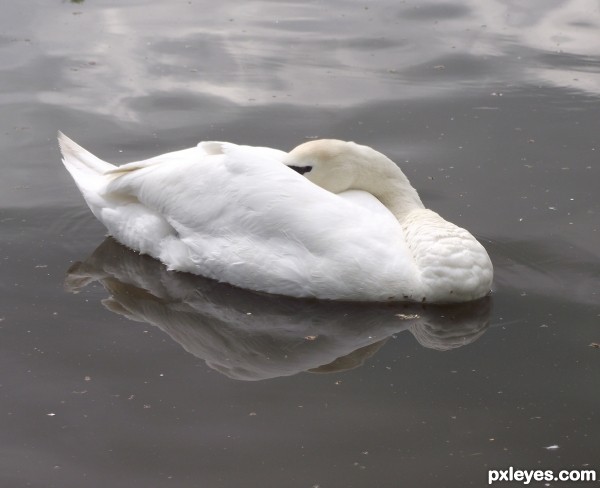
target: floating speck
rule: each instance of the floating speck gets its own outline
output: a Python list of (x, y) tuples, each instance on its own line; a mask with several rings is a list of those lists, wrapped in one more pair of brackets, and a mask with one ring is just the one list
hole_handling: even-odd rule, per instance
[(397, 314), (394, 316), (396, 316), (403, 320), (409, 320), (421, 318), (420, 317), (418, 314)]
[(559, 446), (557, 445), (552, 445), (544, 447), (545, 449), (550, 450), (554, 450), (559, 449)]

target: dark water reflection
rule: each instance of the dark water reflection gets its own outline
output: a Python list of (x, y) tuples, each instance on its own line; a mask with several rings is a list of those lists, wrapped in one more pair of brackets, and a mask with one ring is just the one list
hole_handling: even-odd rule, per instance
[[(599, 198), (600, 6), (593, 0), (393, 2), (171, 2), (88, 0), (79, 3), (37, 0), (4, 4), (0, 18), (0, 419), (0, 485), (14, 487), (310, 487), (484, 486), (489, 468), (599, 469), (599, 351), (588, 344), (600, 342)], [(92, 217), (59, 160), (55, 137), (59, 128), (105, 159), (121, 163), (215, 139), (289, 149), (309, 137), (337, 137), (375, 146), (401, 165), (427, 205), (475, 233), (489, 249), (496, 270), (493, 298), (466, 310), (380, 307), (296, 301), (247, 293), (197, 278), (165, 272), (161, 266), (106, 242), (66, 278), (80, 293), (64, 291), (65, 271), (104, 242), (104, 230)]]
[(168, 334), (187, 351), (204, 360), (208, 366), (234, 379), (257, 380), (290, 375), (305, 371), (320, 372), (337, 372), (361, 365), (393, 335), (408, 329), (423, 346), (445, 351), (477, 340), (489, 324), (490, 298), (472, 303), (441, 307), (402, 304), (392, 305), (376, 305), (293, 299), (249, 292), (193, 275), (171, 272), (157, 261), (129, 250), (109, 238), (84, 262), (77, 263), (68, 271), (67, 288), (76, 292), (91, 282), (99, 281), (112, 296), (102, 302), (107, 309), (131, 319), (155, 325)]

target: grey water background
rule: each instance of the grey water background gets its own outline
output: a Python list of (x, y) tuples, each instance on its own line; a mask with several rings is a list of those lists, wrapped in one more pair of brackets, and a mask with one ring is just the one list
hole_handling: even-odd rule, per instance
[[(3, 3), (0, 28), (0, 487), (53, 487), (458, 487), (487, 485), (487, 469), (600, 469), (600, 350), (589, 345), (600, 342), (599, 256), (600, 58), (600, 5), (593, 0), (356, 2), (87, 0), (79, 2), (37, 0)], [(104, 236), (60, 162), (56, 138), (59, 129), (105, 160), (121, 163), (191, 146), (202, 140), (219, 140), (289, 149), (311, 137), (336, 137), (370, 145), (389, 155), (402, 167), (428, 207), (471, 231), (486, 245), (496, 268), (492, 299), (462, 310), (323, 304), (249, 294), (199, 278), (169, 273), (156, 262), (124, 250)]]

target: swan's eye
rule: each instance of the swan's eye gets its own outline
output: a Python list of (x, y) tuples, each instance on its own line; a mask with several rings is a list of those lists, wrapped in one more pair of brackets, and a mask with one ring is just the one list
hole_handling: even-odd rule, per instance
[(289, 166), (289, 168), (290, 168), (302, 175), (311, 171), (312, 170), (312, 166), (301, 166), (303, 167), (297, 166)]

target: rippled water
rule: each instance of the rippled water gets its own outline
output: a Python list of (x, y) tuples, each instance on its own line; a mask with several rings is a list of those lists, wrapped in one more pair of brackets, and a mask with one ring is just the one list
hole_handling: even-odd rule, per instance
[[(598, 175), (600, 148), (600, 6), (593, 0), (401, 2), (242, 2), (56, 1), (7, 2), (0, 17), (0, 230), (0, 482), (4, 487), (312, 487), (485, 486), (490, 468), (595, 469), (599, 471), (600, 350), (589, 345), (600, 342)], [(477, 235), (490, 251), (496, 271), (493, 297), (482, 302), (454, 308), (329, 304), (283, 299), (244, 292), (197, 277), (167, 273), (161, 265), (107, 240), (60, 163), (55, 137), (60, 129), (106, 160), (121, 163), (214, 139), (288, 149), (311, 137), (336, 137), (368, 144), (389, 155), (403, 168), (427, 205)]]

